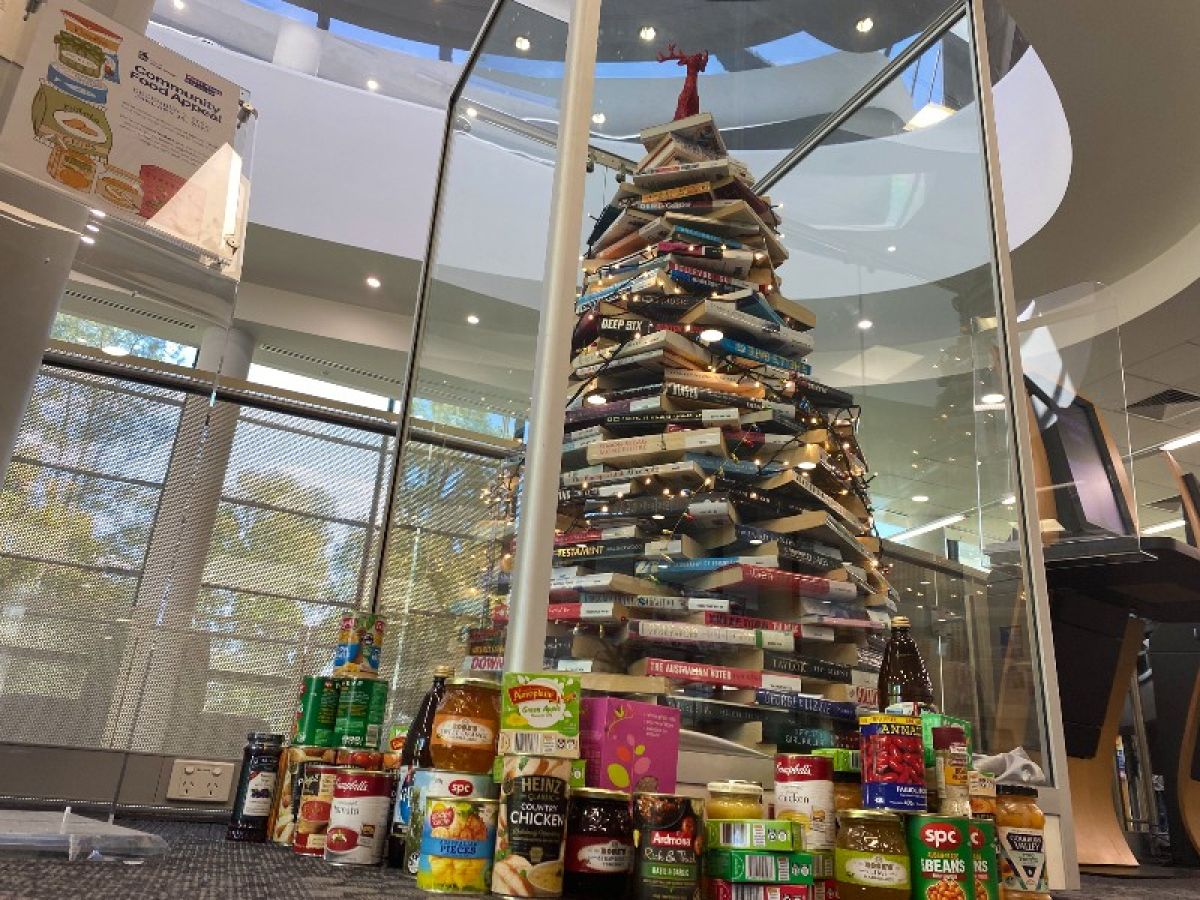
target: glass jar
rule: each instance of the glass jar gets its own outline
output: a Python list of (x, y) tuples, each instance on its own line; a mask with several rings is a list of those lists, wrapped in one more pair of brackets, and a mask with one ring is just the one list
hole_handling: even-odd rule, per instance
[(1026, 785), (1000, 784), (997, 788), (996, 822), (999, 854), (999, 871), (1001, 883), (1001, 897), (1005, 900), (1050, 900), (1045, 864), (1044, 826), (1046, 818), (1037, 803), (1037, 789)]
[(984, 820), (995, 823), (997, 812), (997, 789), (994, 775), (986, 772), (969, 771), (968, 776), (968, 787), (972, 819)]
[(267, 827), (274, 796), (284, 739), (284, 735), (261, 732), (251, 732), (247, 736), (234, 804), (226, 835), (227, 840), (261, 843), (267, 841)]
[(839, 828), (835, 850), (835, 870), (839, 900), (908, 900), (911, 883), (907, 842), (901, 820), (897, 814), (878, 810), (846, 810), (838, 814)]
[(433, 721), (433, 733), (430, 747), (433, 764), (437, 769), (476, 774), (486, 774), (492, 771), (497, 748), (500, 716), (500, 685), (496, 682), (478, 678), (460, 677), (448, 680)]
[(705, 803), (705, 816), (709, 819), (755, 819), (764, 817), (763, 786), (756, 782), (730, 780), (708, 783), (707, 788), (709, 796)]
[(585, 788), (572, 790), (567, 823), (566, 855), (564, 862), (564, 890), (567, 897), (583, 900), (604, 896), (617, 897), (623, 893), (634, 862), (633, 826), (629, 795), (620, 791)]
[(835, 811), (839, 813), (846, 810), (860, 809), (862, 797), (861, 779), (859, 774), (855, 772), (841, 772), (835, 771), (833, 774), (834, 800)]

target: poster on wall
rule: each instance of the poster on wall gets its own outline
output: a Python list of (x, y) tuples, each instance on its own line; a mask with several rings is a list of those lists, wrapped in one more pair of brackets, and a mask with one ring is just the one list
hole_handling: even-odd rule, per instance
[(0, 165), (79, 196), (82, 202), (125, 220), (157, 230), (225, 261), (235, 256), (225, 238), (237, 239), (243, 182), (240, 158), (233, 148), (239, 113), (240, 87), (80, 4), (66, 0), (49, 0), (30, 21), (34, 29), (7, 119), (0, 131)]

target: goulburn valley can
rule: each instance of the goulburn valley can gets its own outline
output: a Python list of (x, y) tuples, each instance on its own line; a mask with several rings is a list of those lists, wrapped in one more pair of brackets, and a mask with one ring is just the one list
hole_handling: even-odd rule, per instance
[(795, 754), (778, 754), (775, 758), (775, 814), (777, 818), (790, 820), (799, 824), (803, 851), (824, 851), (833, 849), (836, 835), (832, 760), (827, 757)]
[(335, 722), (334, 743), (341, 748), (378, 748), (386, 705), (388, 687), (387, 682), (372, 678), (350, 677), (338, 679), (339, 691), (337, 713)]
[(573, 760), (541, 757), (504, 756), (502, 766), (501, 794), (495, 860), (491, 881), (492, 892), (507, 897), (560, 897), (563, 889), (564, 858), (570, 775)]
[(394, 797), (396, 780), (393, 773), (355, 769), (343, 769), (335, 777), (324, 854), (325, 861), (337, 864), (378, 865), (382, 860), (387, 841), (390, 804)]

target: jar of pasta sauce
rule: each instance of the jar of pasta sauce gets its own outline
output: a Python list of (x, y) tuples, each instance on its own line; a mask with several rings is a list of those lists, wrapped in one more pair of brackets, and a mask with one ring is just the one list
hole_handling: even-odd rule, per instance
[(618, 897), (625, 889), (634, 861), (633, 828), (629, 795), (620, 791), (586, 788), (573, 790), (568, 813), (564, 884), (565, 897), (584, 899), (606, 896)]

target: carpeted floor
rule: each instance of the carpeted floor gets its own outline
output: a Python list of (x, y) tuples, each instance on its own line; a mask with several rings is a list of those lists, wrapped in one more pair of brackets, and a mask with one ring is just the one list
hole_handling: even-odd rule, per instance
[[(413, 881), (390, 869), (336, 867), (315, 859), (300, 858), (285, 849), (261, 845), (232, 844), (224, 841), (224, 826), (151, 820), (117, 820), (119, 824), (161, 835), (172, 847), (168, 856), (141, 864), (0, 859), (0, 900), (124, 900), (131, 897), (140, 900), (414, 900), (431, 896), (415, 889)], [(1193, 877), (1147, 880), (1084, 876), (1083, 891), (1060, 895), (1067, 900), (1107, 900), (1150, 897), (1165, 900), (1200, 900), (1200, 873), (1189, 873)]]

